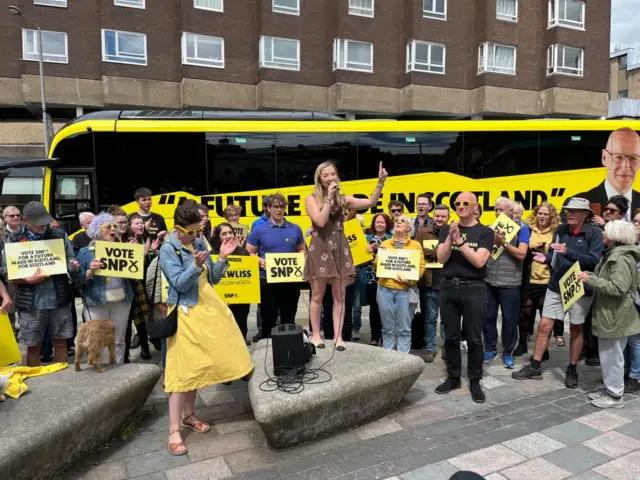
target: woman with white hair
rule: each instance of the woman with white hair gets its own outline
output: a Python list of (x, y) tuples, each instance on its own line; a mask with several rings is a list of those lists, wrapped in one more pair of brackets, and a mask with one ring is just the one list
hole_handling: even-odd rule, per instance
[[(396, 331), (397, 333), (397, 351), (403, 353), (409, 353), (411, 346), (411, 324), (413, 317), (413, 309), (412, 304), (417, 303), (411, 301), (411, 289), (417, 285), (417, 281), (409, 280), (400, 275), (395, 278), (378, 278), (377, 301), (382, 323), (382, 341), (384, 349), (394, 349), (396, 345)], [(389, 249), (414, 249), (420, 252), (420, 264), (417, 278), (421, 278), (424, 272), (425, 264), (423, 250), (421, 244), (411, 239), (414, 233), (414, 223), (408, 215), (402, 215), (394, 220), (393, 237), (381, 243), (378, 250)], [(379, 255), (374, 258), (376, 269)]]
[(83, 288), (83, 293), (85, 304), (83, 315), (85, 322), (94, 319), (108, 319), (112, 321), (115, 329), (116, 363), (121, 364), (125, 362), (125, 338), (131, 305), (134, 298), (134, 292), (131, 282), (125, 278), (101, 276), (96, 275), (96, 271), (102, 267), (101, 261), (95, 258), (95, 241), (113, 242), (116, 237), (117, 225), (113, 216), (106, 213), (101, 213), (94, 218), (87, 228), (87, 234), (92, 240), (88, 246), (81, 249), (77, 258), (80, 264), (78, 278)]
[(613, 220), (606, 224), (604, 230), (604, 240), (605, 248), (601, 259), (594, 272), (582, 272), (579, 277), (594, 288), (596, 293), (593, 309), (593, 334), (599, 338), (598, 348), (604, 385), (603, 390), (590, 395), (593, 405), (602, 408), (621, 408), (624, 404), (623, 398), (624, 388), (624, 351), (627, 345), (637, 345), (640, 340), (640, 317), (634, 302), (640, 281), (638, 266), (640, 259), (640, 251), (636, 246), (636, 230), (632, 223), (621, 220)]

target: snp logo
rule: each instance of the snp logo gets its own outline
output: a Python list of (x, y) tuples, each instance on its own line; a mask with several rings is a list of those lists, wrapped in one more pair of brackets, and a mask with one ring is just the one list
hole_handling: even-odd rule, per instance
[(238, 294), (236, 293), (225, 293), (224, 296), (225, 300), (226, 299), (238, 298)]

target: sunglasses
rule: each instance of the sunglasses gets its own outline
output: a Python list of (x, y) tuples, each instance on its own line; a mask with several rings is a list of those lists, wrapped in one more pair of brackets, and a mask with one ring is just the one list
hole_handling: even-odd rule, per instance
[(179, 225), (176, 225), (178, 229), (179, 229), (184, 233), (188, 235), (196, 235), (203, 231), (203, 227), (198, 227), (197, 229), (193, 230), (188, 230)]
[(390, 209), (390, 212), (393, 213), (401, 213), (402, 211), (402, 209)]
[(398, 224), (399, 223), (410, 224), (410, 222), (404, 219), (396, 219), (395, 218), (394, 223)]
[(22, 216), (19, 214), (9, 214), (4, 217), (12, 218), (16, 218)]
[(611, 213), (621, 213), (620, 210), (608, 207), (604, 209), (604, 212)]
[(104, 230), (115, 229), (119, 226), (115, 223), (107, 223), (109, 224), (105, 224), (101, 225), (101, 228), (106, 229)]
[(463, 207), (468, 208), (466, 207), (472, 206), (476, 204), (476, 202), (470, 201), (455, 201), (454, 204), (456, 208)]

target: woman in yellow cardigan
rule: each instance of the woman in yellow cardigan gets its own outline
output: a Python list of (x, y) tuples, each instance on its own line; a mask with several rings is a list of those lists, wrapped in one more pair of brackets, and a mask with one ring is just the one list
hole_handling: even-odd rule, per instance
[[(378, 281), (377, 300), (382, 322), (382, 340), (384, 349), (394, 349), (396, 342), (395, 336), (397, 331), (397, 352), (409, 353), (411, 346), (411, 324), (413, 313), (410, 303), (411, 288), (416, 286), (417, 282), (405, 279), (400, 275), (394, 279), (381, 277)], [(422, 246), (411, 238), (415, 232), (413, 222), (408, 216), (404, 215), (394, 220), (394, 236), (380, 245), (379, 249), (412, 249), (420, 251), (420, 262), (418, 278), (423, 276), (425, 265), (424, 256)], [(376, 255), (375, 260), (376, 268), (378, 259)]]

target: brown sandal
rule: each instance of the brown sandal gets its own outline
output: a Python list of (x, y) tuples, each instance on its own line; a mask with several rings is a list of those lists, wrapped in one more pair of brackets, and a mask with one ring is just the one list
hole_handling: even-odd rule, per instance
[[(182, 442), (174, 443), (168, 443), (168, 450), (171, 455), (178, 456), (184, 455), (188, 453), (188, 451), (184, 442), (185, 441), (180, 441)], [(174, 430), (170, 430), (169, 435), (170, 436), (174, 433), (176, 433), (180, 431), (180, 429), (176, 429)], [(179, 451), (178, 449), (182, 447), (184, 447), (184, 451)]]
[(186, 423), (185, 421), (196, 414), (194, 411), (193, 413), (181, 419), (181, 426), (188, 428), (192, 430), (197, 433), (207, 433), (211, 429), (210, 425), (197, 419), (195, 424)]

